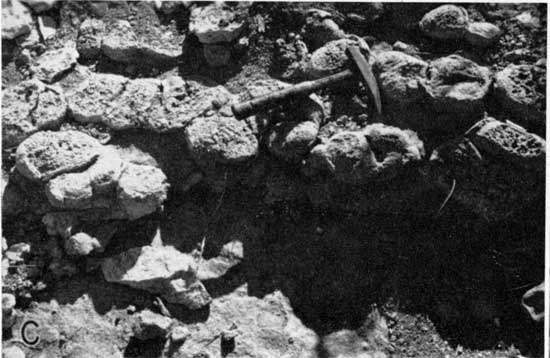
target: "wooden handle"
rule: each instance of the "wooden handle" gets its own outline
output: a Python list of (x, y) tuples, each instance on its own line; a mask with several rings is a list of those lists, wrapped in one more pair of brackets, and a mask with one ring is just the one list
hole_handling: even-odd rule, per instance
[(245, 118), (256, 113), (261, 110), (280, 104), (290, 98), (293, 97), (305, 96), (317, 90), (351, 78), (356, 75), (350, 70), (346, 70), (336, 74), (312, 81), (306, 81), (282, 90), (264, 95), (254, 99), (245, 102), (233, 104), (231, 108), (233, 113), (236, 118)]

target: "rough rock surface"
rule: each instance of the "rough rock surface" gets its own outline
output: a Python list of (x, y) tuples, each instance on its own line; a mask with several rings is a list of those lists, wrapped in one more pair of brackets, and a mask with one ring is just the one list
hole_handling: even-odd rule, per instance
[(3, 90), (2, 97), (2, 143), (4, 147), (10, 147), (18, 144), (26, 138), (39, 130), (54, 129), (58, 128), (65, 117), (67, 106), (63, 93), (59, 88), (47, 85), (37, 80), (28, 80), (16, 85)]
[(306, 15), (305, 24), (301, 31), (305, 41), (309, 44), (312, 50), (315, 50), (329, 42), (346, 38), (346, 34), (338, 25), (334, 20), (332, 15), (328, 12), (313, 8), (308, 10)]
[[(265, 357), (272, 356), (301, 357), (317, 357), (315, 349), (318, 339), (315, 333), (304, 325), (294, 314), (287, 298), (279, 291), (266, 295), (263, 299), (247, 296), (247, 288), (244, 286), (230, 294), (216, 298), (212, 302), (208, 319), (204, 322), (196, 323), (189, 326), (191, 334), (173, 356), (177, 358), (190, 357), (200, 355), (213, 357), (221, 356), (225, 345), (221, 343), (220, 332), (235, 327), (234, 347), (232, 344), (231, 354), (238, 356)], [(211, 340), (217, 344), (203, 344)]]
[(201, 43), (210, 44), (224, 42), (230, 42), (238, 38), (246, 24), (246, 7), (240, 8), (245, 11), (234, 11), (223, 4), (216, 3), (200, 7), (195, 7), (191, 12), (189, 23), (189, 32), (195, 34)]
[(268, 141), (267, 145), (271, 153), (279, 158), (291, 161), (300, 161), (309, 151), (315, 143), (319, 129), (319, 123), (312, 121), (305, 121), (303, 122), (280, 122), (274, 125), (268, 135)]
[(166, 338), (169, 328), (173, 321), (170, 318), (160, 315), (149, 310), (143, 310), (137, 314), (137, 324), (134, 329), (134, 333), (136, 337), (141, 340), (147, 340), (159, 338)]
[(468, 25), (465, 35), (465, 40), (471, 44), (475, 46), (482, 47), (486, 47), (492, 45), (498, 38), (502, 32), (496, 25), (490, 23), (484, 22), (473, 22)]
[(176, 77), (170, 77), (162, 81), (155, 79), (140, 79), (130, 80), (122, 76), (109, 74), (93, 74), (73, 90), (67, 94), (68, 107), (77, 121), (85, 123), (101, 123), (116, 130), (140, 128), (161, 132), (183, 128), (195, 118), (200, 117), (209, 112), (214, 113), (232, 99), (231, 94), (221, 86), (213, 86), (212, 81), (205, 81), (199, 78), (187, 79)]
[(17, 149), (16, 158), (16, 167), (21, 174), (27, 178), (36, 181), (47, 181), (58, 175), (69, 172), (82, 170), (93, 163), (98, 157), (100, 153), (100, 144), (94, 138), (77, 131), (56, 132), (46, 131), (42, 131), (31, 136), (21, 143)]
[(5, 39), (11, 40), (25, 34), (30, 33), (33, 23), (30, 11), (18, 0), (2, 0), (2, 38)]
[(365, 41), (355, 36), (350, 36), (349, 38), (328, 42), (322, 47), (318, 49), (311, 54), (310, 62), (307, 70), (309, 77), (318, 78), (333, 74), (345, 69), (349, 64), (349, 59), (346, 53), (346, 48), (351, 45), (357, 45), (365, 55), (367, 59), (369, 48)]
[(443, 5), (425, 14), (419, 24), (421, 31), (433, 38), (443, 40), (452, 40), (461, 39), (464, 35), (469, 23), (469, 19), (467, 11), (462, 6), (448, 5)]
[(54, 82), (59, 76), (73, 68), (76, 64), (79, 55), (76, 49), (76, 45), (73, 43), (69, 43), (64, 47), (59, 49), (46, 52), (36, 59), (35, 63), (31, 67), (31, 71), (35, 77), (45, 82), (50, 83)]
[(239, 264), (244, 259), (243, 246), (241, 241), (235, 240), (224, 245), (219, 255), (219, 256), (211, 258), (207, 260), (200, 260), (197, 272), (197, 278), (201, 281), (221, 278), (223, 276), (233, 267)]
[(544, 121), (544, 113), (539, 110), (536, 106), (537, 102), (540, 101), (540, 96), (535, 89), (535, 79), (536, 75), (533, 71), (533, 68), (527, 65), (510, 65), (496, 73), (494, 83), (495, 95), (498, 102), (502, 107), (511, 112), (518, 123), (528, 127), (532, 125), (540, 126), (539, 122)]
[(192, 123), (185, 129), (185, 140), (194, 159), (199, 163), (207, 163), (212, 161), (229, 164), (243, 162), (257, 155), (259, 148), (258, 140), (244, 122), (231, 117), (211, 116), (213, 117), (201, 117), (194, 119)]
[(80, 25), (76, 47), (78, 52), (83, 59), (93, 59), (98, 57), (102, 49), (102, 40), (103, 34), (106, 30), (104, 22), (100, 20), (91, 18), (93, 19), (87, 19)]

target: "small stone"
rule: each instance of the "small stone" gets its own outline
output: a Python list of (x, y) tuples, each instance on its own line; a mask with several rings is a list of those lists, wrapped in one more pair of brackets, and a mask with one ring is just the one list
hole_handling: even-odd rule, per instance
[(4, 347), (2, 349), (2, 354), (3, 358), (24, 358), (26, 357), (24, 352), (18, 347), (13, 345), (14, 346)]
[(405, 53), (412, 56), (416, 55), (420, 52), (418, 48), (419, 47), (399, 41), (396, 41), (392, 46), (393, 50)]
[(27, 243), (21, 242), (23, 243), (17, 243), (10, 246), (8, 250), (7, 249), (5, 253), (5, 257), (7, 257), (10, 262), (17, 263), (25, 261), (23, 256), (24, 256), (29, 253), (30, 253), (31, 247), (28, 243)]
[(35, 77), (45, 82), (50, 83), (54, 82), (57, 78), (74, 67), (76, 65), (79, 55), (76, 49), (76, 45), (72, 42), (71, 42), (62, 48), (55, 50), (51, 50), (46, 52), (39, 57), (31, 67), (31, 71)]
[(349, 58), (346, 52), (347, 47), (351, 45), (356, 45), (361, 49), (367, 59), (369, 56), (369, 48), (366, 42), (360, 38), (355, 36), (351, 36), (348, 38), (329, 42), (312, 53), (307, 71), (309, 76), (314, 78), (318, 78), (330, 75), (340, 71), (346, 69), (349, 64)]
[(545, 291), (545, 284), (544, 282), (534, 287), (529, 290), (523, 295), (521, 303), (525, 310), (526, 310), (533, 321), (538, 323), (543, 322), (545, 315), (544, 303)]
[(440, 40), (454, 40), (461, 39), (465, 33), (469, 23), (468, 13), (463, 7), (452, 5), (442, 5), (424, 15), (419, 24), (421, 31), (428, 36)]
[(136, 337), (141, 340), (147, 340), (161, 338), (166, 338), (168, 330), (172, 322), (170, 318), (155, 313), (151, 311), (146, 309), (137, 314), (137, 324), (134, 328), (134, 333)]
[(204, 6), (198, 6), (191, 10), (189, 22), (189, 32), (195, 34), (201, 43), (210, 44), (214, 43), (229, 42), (233, 41), (240, 35), (246, 24), (245, 21), (247, 12), (247, 8), (241, 8), (241, 11), (224, 6), (222, 3), (216, 3)]
[(166, 288), (166, 292), (163, 293), (163, 297), (169, 302), (177, 304), (182, 304), (192, 310), (202, 309), (211, 303), (212, 299), (203, 284), (197, 280), (188, 280), (179, 278), (181, 279), (170, 280)]
[(475, 22), (469, 24), (466, 31), (465, 38), (471, 45), (479, 47), (487, 47), (494, 43), (502, 33), (500, 29), (495, 25), (485, 22)]
[(65, 241), (65, 249), (67, 254), (75, 256), (85, 256), (89, 254), (93, 251), (101, 247), (101, 245), (97, 239), (85, 233), (81, 232), (73, 235)]
[(101, 52), (102, 40), (103, 33), (105, 32), (105, 26), (104, 22), (98, 19), (88, 18), (81, 24), (79, 29), (76, 48), (82, 58), (87, 59), (93, 59), (99, 56)]
[(95, 161), (100, 153), (100, 144), (96, 139), (78, 131), (53, 132), (49, 131), (42, 131), (31, 136), (21, 143), (17, 149), (16, 154), (16, 168), (23, 176), (34, 181), (46, 181), (58, 175), (69, 172), (81, 170)]
[(293, 162), (297, 162), (303, 159), (307, 154), (315, 143), (319, 129), (319, 124), (313, 121), (306, 121), (302, 122), (280, 122), (274, 125), (268, 134), (267, 145), (270, 152), (277, 157), (286, 160)]
[(539, 28), (540, 26), (540, 22), (539, 18), (532, 15), (529, 11), (526, 11), (516, 16), (515, 18), (522, 26), (533, 29), (535, 28)]
[(5, 329), (11, 327), (15, 322), (15, 317), (13, 313), (13, 310), (16, 304), (16, 299), (14, 295), (10, 293), (2, 293), (2, 328)]
[(20, 36), (30, 33), (33, 23), (30, 11), (18, 0), (2, 0), (2, 39), (12, 40)]
[(208, 64), (212, 67), (221, 67), (226, 66), (229, 62), (231, 55), (231, 47), (227, 44), (222, 43), (220, 44), (203, 44), (203, 53)]
[(187, 327), (183, 326), (175, 326), (170, 333), (170, 337), (171, 341), (175, 343), (179, 343), (184, 342), (187, 338), (191, 336), (191, 333)]

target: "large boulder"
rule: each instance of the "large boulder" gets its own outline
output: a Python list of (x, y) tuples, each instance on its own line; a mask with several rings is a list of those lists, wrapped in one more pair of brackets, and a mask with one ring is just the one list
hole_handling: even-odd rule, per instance
[(195, 35), (201, 43), (208, 44), (226, 42), (230, 42), (238, 38), (246, 25), (247, 7), (245, 6), (230, 7), (222, 3), (216, 3), (203, 6), (197, 6), (191, 10), (189, 22), (189, 32)]
[(26, 138), (32, 134), (40, 130), (51, 129), (57, 129), (61, 124), (64, 119), (66, 113), (67, 107), (66, 101), (61, 89), (43, 84), (43, 83), (35, 79), (25, 81), (3, 90), (2, 97), (2, 143), (4, 147), (9, 147), (17, 145)]
[(79, 55), (76, 49), (76, 45), (72, 42), (59, 49), (47, 51), (37, 58), (30, 69), (34, 76), (35, 77), (47, 83), (51, 83), (58, 79), (62, 75), (73, 68), (76, 65)]
[(35, 134), (28, 138), (19, 145), (16, 152), (16, 168), (23, 176), (34, 181), (47, 181), (59, 175), (70, 172), (83, 170), (96, 161), (100, 154), (101, 150), (101, 145), (96, 139), (78, 131), (53, 132), (49, 131), (43, 131)]
[(12, 40), (20, 36), (30, 33), (33, 22), (30, 12), (19, 0), (2, 0), (2, 39)]
[(185, 129), (185, 139), (189, 149), (194, 159), (200, 164), (206, 164), (209, 162), (217, 162), (227, 164), (239, 163), (247, 160), (257, 155), (259, 148), (259, 144), (257, 139), (244, 121), (240, 121), (231, 117), (212, 116), (210, 117), (201, 117), (194, 119), (190, 125)]
[(419, 24), (421, 31), (428, 36), (440, 40), (454, 40), (461, 39), (465, 33), (469, 23), (469, 19), (467, 11), (462, 6), (448, 5), (443, 5), (425, 14)]
[(312, 53), (307, 71), (309, 76), (313, 78), (318, 78), (333, 74), (340, 71), (347, 69), (351, 63), (346, 52), (347, 47), (351, 45), (357, 45), (363, 53), (367, 59), (368, 58), (369, 50), (368, 44), (362, 39), (356, 36), (351, 35), (347, 38), (328, 42), (322, 47)]
[(511, 64), (495, 74), (494, 89), (495, 97), (499, 104), (505, 110), (510, 112), (518, 123), (528, 128), (533, 127), (540, 127), (544, 126), (545, 113), (544, 110), (545, 106), (544, 95), (536, 90), (536, 75), (532, 66), (526, 65), (517, 65)]

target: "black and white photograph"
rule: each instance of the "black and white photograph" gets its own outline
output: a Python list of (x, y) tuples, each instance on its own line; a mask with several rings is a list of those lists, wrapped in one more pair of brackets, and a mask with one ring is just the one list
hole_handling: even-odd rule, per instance
[(546, 202), (547, 2), (420, 2), (186, 1), (2, 0), (1, 181), (2, 358), (548, 358), (548, 283)]

